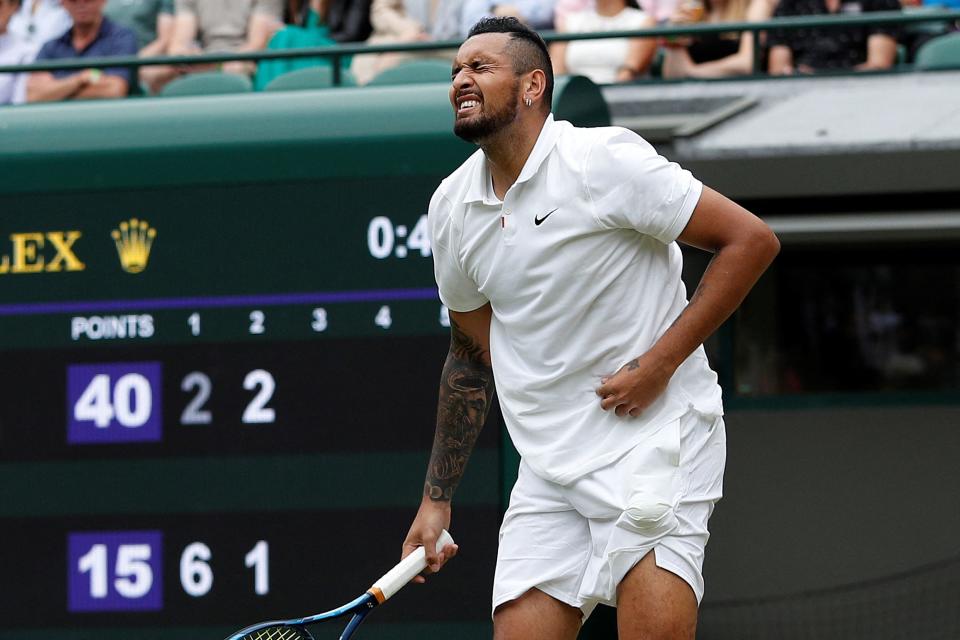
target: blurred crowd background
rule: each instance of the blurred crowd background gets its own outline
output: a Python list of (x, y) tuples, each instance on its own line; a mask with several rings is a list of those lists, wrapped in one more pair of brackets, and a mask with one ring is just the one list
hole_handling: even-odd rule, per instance
[[(0, 0), (0, 65), (89, 57), (132, 56), (148, 57), (330, 46), (340, 43), (397, 44), (416, 42), (462, 40), (476, 21), (490, 15), (514, 15), (541, 32), (573, 33), (648, 29), (663, 25), (765, 21), (788, 16), (850, 15), (881, 11), (923, 11), (933, 7), (960, 8), (960, 0), (623, 0), (515, 0), (507, 4), (482, 0)], [(756, 59), (762, 72), (777, 75), (804, 74), (827, 70), (883, 70), (911, 60), (919, 45), (956, 27), (937, 24), (916, 29), (882, 25), (836, 29), (775, 30), (761, 33), (717, 33), (696, 37), (614, 38), (553, 43), (551, 47), (556, 73), (584, 75), (601, 84), (630, 82), (646, 78), (710, 78), (753, 74)], [(0, 75), (0, 104), (153, 94), (181, 76), (214, 71), (246, 77), (259, 90), (284, 73), (306, 67), (331, 65), (330, 58), (233, 61), (215, 65), (160, 65), (140, 67), (139, 72), (126, 68), (89, 69)], [(417, 57), (449, 62), (454, 52), (445, 50), (417, 54), (391, 53), (345, 56), (341, 62), (347, 83), (367, 84), (386, 70)]]

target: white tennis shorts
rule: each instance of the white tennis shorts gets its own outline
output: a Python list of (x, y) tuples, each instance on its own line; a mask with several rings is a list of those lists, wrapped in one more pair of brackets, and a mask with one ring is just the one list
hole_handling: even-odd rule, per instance
[(650, 437), (615, 461), (565, 486), (542, 479), (521, 461), (519, 472), (500, 531), (500, 540), (493, 592), (493, 610), (534, 587), (567, 604), (582, 609), (584, 621), (598, 603), (616, 606), (616, 587), (631, 568), (653, 549), (657, 565), (686, 580), (700, 603), (703, 593), (702, 563), (709, 534), (707, 524), (716, 502), (721, 498), (726, 452), (726, 438), (722, 416), (706, 416), (692, 411), (679, 418), (651, 429)]

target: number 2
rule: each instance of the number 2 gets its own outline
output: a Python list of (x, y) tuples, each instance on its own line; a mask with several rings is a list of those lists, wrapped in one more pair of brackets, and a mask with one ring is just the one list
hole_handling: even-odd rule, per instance
[(259, 387), (258, 391), (243, 413), (242, 422), (246, 424), (271, 423), (275, 421), (275, 409), (265, 407), (271, 399), (276, 386), (273, 376), (268, 372), (262, 369), (257, 369), (247, 374), (243, 382), (244, 389), (251, 391)]
[(181, 391), (188, 392), (197, 389), (196, 394), (183, 411), (180, 422), (185, 425), (194, 424), (210, 424), (212, 420), (211, 412), (203, 408), (212, 393), (212, 384), (209, 376), (201, 372), (190, 372), (183, 380), (181, 384)]
[(250, 322), (249, 333), (257, 335), (265, 333), (265, 315), (263, 311), (257, 310), (253, 310), (249, 315)]

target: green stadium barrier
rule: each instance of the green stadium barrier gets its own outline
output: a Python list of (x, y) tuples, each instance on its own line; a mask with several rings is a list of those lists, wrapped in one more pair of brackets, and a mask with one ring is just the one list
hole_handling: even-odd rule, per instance
[[(167, 98), (145, 98), (140, 100), (36, 105), (28, 109), (11, 109), (4, 114), (4, 144), (0, 150), (0, 193), (50, 192), (77, 189), (106, 189), (211, 184), (412, 175), (444, 177), (476, 148), (454, 137), (447, 84), (416, 85)], [(556, 116), (585, 126), (609, 125), (609, 111), (598, 87), (584, 77), (558, 77), (553, 101)]]

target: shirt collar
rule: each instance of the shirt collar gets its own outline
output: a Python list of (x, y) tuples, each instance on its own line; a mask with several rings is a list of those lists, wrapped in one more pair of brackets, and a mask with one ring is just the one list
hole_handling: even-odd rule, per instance
[[(519, 184), (527, 181), (533, 177), (554, 147), (563, 128), (555, 122), (552, 112), (546, 119), (536, 142), (521, 171), (515, 184)], [(463, 200), (464, 204), (482, 202), (487, 205), (496, 205), (500, 202), (493, 190), (488, 164), (483, 153), (479, 151), (477, 155), (478, 160), (471, 174), (469, 185)]]
[[(112, 33), (113, 26), (110, 20), (104, 15), (101, 19), (101, 24), (95, 37), (85, 49), (77, 52), (81, 54), (88, 50), (97, 42), (103, 38), (108, 36)], [(73, 40), (72, 40), (74, 28), (72, 26), (58, 39), (63, 43), (73, 48)]]

